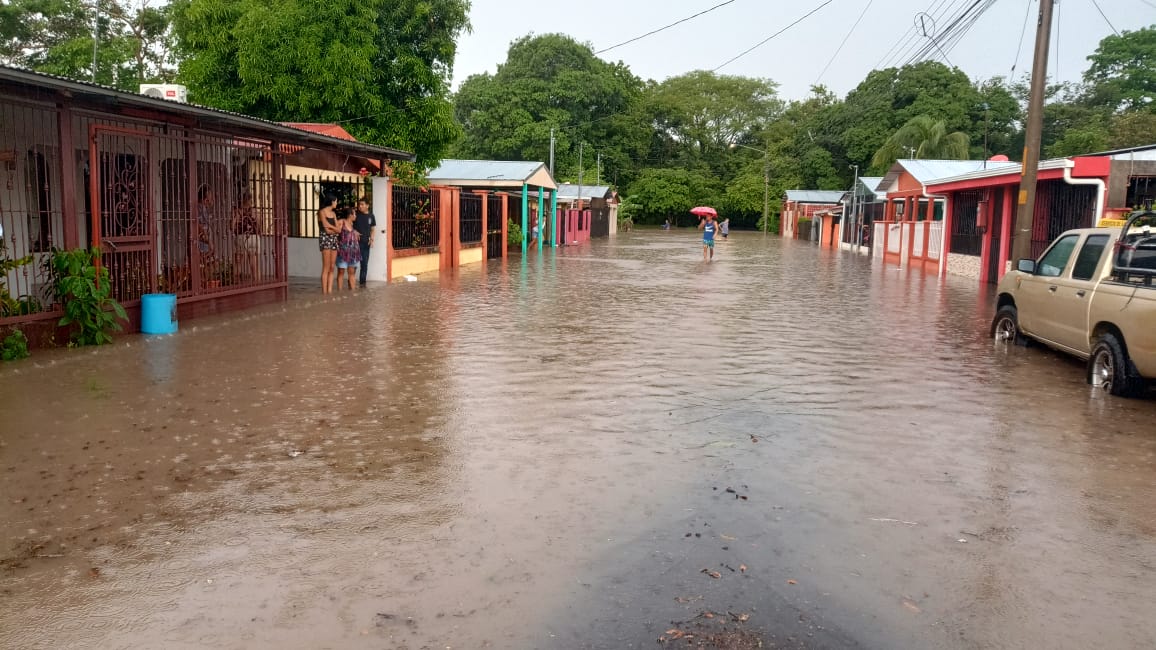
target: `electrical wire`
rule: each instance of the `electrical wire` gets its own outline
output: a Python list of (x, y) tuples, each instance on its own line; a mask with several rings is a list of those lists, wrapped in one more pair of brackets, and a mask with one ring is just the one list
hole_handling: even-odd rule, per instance
[(743, 57), (804, 20), (832, 2), (834, 0), (825, 0), (824, 2), (809, 12), (758, 43), (739, 54), (735, 56), (713, 69), (712, 72), (716, 72), (726, 66)]
[(875, 0), (869, 0), (865, 7), (844, 38), (816, 79), (813, 85), (818, 85), (825, 74), (833, 63), (872, 5)]
[(630, 44), (661, 32), (711, 12), (737, 1), (735, 0), (726, 0), (707, 9), (699, 12), (693, 15), (679, 20), (675, 22), (622, 42), (594, 52), (595, 56), (596, 55)]
[(1099, 4), (1098, 0), (1091, 0), (1092, 3), (1108, 25), (1117, 36), (1120, 36), (1120, 32), (1116, 29), (1103, 10)]
[[(887, 66), (879, 65), (875, 67), (893, 67), (899, 64), (912, 52), (913, 48), (917, 47), (921, 38), (928, 37), (922, 34), (913, 20), (912, 25), (896, 45), (892, 53), (885, 58)], [(914, 14), (917, 19), (921, 14), (925, 14), (934, 22), (939, 20), (944, 16), (957, 10), (960, 5), (968, 0), (952, 0), (951, 5), (945, 4), (947, 0), (940, 0), (925, 11)]]
[(910, 65), (924, 61), (938, 48), (946, 61), (946, 54), (942, 54), (942, 44), (939, 39), (946, 37), (950, 38), (965, 17), (984, 0), (973, 0), (972, 4), (964, 7), (961, 11), (955, 14), (944, 29), (939, 30), (934, 34), (929, 35), (924, 33), (927, 42), (921, 45), (904, 61), (904, 65)]
[(995, 4), (996, 0), (975, 0), (950, 22), (948, 26), (933, 37), (905, 62), (905, 66), (927, 60), (933, 56), (936, 51), (951, 65), (946, 56), (974, 26), (982, 15)]
[(1008, 79), (1009, 83), (1014, 82), (1015, 71), (1021, 54), (1029, 18), (1030, 18), (1030, 10), (1032, 5), (1031, 1), (1025, 3), (1025, 16), (1019, 42)]
[(1148, 6), (1154, 9), (1156, 9), (1156, 3), (1151, 2), (1150, 0), (1139, 0), (1139, 1)]

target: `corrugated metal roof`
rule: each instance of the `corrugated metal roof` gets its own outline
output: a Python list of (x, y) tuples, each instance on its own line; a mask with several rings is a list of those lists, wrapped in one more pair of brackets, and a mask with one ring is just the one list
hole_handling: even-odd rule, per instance
[(786, 190), (787, 200), (801, 203), (824, 204), (838, 204), (844, 193), (844, 190), (833, 190), (829, 191), (821, 190)]
[[(984, 169), (985, 161), (975, 160), (932, 160), (900, 159), (891, 168), (876, 189), (881, 192), (886, 192), (904, 170), (924, 186), (939, 179), (959, 176)], [(1020, 163), (986, 161), (987, 168), (991, 169), (998, 165), (1007, 166), (1018, 166)]]
[(462, 160), (447, 159), (442, 161), (439, 166), (428, 174), (429, 180), (438, 182), (455, 181), (508, 181), (521, 183), (526, 181), (545, 165), (541, 162)]
[(254, 136), (268, 138), (280, 136), (292, 139), (293, 144), (305, 143), (363, 156), (412, 161), (416, 158), (411, 152), (360, 142), (351, 142), (285, 125), (280, 123), (237, 113), (190, 103), (180, 103), (116, 89), (98, 84), (61, 77), (0, 64), (0, 81), (29, 85), (71, 94), (74, 98), (82, 97), (110, 100), (116, 105), (142, 107), (156, 111), (195, 116), (204, 123), (220, 127), (236, 136)]
[(356, 138), (338, 124), (320, 123), (308, 123), (282, 122), (283, 125), (298, 129), (312, 132), (343, 140), (357, 142)]
[(860, 177), (859, 180), (860, 184), (877, 198), (884, 198), (885, 194), (878, 192), (877, 190), (880, 183), (883, 179), (883, 177)]
[[(610, 186), (594, 185), (581, 185), (581, 199), (605, 198), (611, 191)], [(576, 184), (567, 184), (563, 183), (558, 185), (557, 195), (559, 200), (573, 200), (578, 198), (578, 192), (579, 186)]]

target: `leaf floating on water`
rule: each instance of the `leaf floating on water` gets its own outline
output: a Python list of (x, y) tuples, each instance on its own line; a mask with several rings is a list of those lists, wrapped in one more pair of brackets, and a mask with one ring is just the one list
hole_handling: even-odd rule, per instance
[(921, 613), (921, 609), (913, 602), (909, 599), (904, 599), (903, 602), (904, 607), (911, 611), (915, 613)]
[(701, 570), (701, 573), (707, 574), (709, 576), (714, 579), (721, 579), (721, 573), (705, 568)]
[(788, 579), (787, 582), (787, 584), (792, 585), (797, 585), (797, 581), (793, 579)]
[(745, 573), (747, 570), (747, 566), (744, 564), (740, 564), (739, 571)]
[(721, 539), (729, 541), (735, 541), (738, 539), (735, 537), (729, 536), (725, 534), (721, 534), (723, 535), (720, 535)]

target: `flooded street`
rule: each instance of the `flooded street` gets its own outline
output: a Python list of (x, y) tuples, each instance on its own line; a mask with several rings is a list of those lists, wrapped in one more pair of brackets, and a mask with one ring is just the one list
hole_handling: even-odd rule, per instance
[(742, 232), (719, 244), (715, 263), (703, 264), (695, 233), (650, 231), (424, 280), (327, 298), (299, 291), (290, 303), (188, 322), (171, 338), (125, 337), (107, 349), (37, 352), (29, 361), (0, 367), (0, 648), (650, 648), (660, 636), (728, 634), (733, 647), (900, 648), (1156, 648), (1156, 399), (1122, 400), (1094, 393), (1083, 381), (1083, 365), (1045, 350), (996, 347), (987, 336), (991, 297), (966, 280), (927, 277), (799, 243)]

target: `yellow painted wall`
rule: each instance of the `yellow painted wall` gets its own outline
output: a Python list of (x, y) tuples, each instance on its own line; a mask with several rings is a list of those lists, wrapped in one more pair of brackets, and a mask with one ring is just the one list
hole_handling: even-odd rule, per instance
[(463, 265), (481, 263), (483, 259), (484, 248), (472, 248), (459, 251), (459, 265)]
[(391, 270), (392, 278), (396, 278), (408, 275), (416, 275), (429, 272), (438, 271), (440, 267), (440, 254), (434, 253), (424, 255), (395, 258), (392, 261), (392, 268)]

